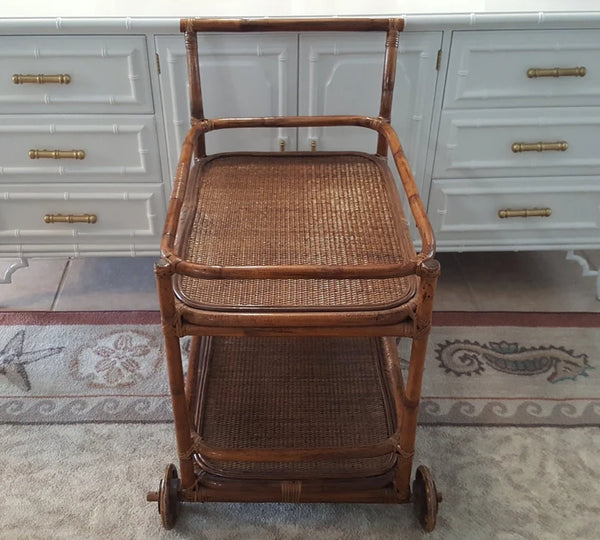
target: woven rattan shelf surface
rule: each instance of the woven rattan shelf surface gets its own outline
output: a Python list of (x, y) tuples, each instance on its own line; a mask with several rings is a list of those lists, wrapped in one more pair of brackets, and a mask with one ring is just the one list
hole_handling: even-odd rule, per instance
[[(183, 259), (200, 264), (220, 266), (235, 265), (344, 265), (395, 264), (414, 259), (415, 255), (392, 176), (383, 159), (360, 153), (316, 153), (223, 154), (206, 158), (196, 165), (186, 194), (179, 231), (178, 249)], [(377, 279), (268, 279), (211, 280), (180, 276), (176, 281), (177, 296), (187, 305), (207, 309), (363, 310), (388, 308), (404, 304), (415, 295), (416, 277)]]
[[(396, 422), (391, 392), (384, 368), (385, 348), (379, 338), (239, 338), (212, 338), (211, 348), (201, 361), (199, 375), (200, 396), (194, 404), (195, 426), (205, 444), (215, 448), (252, 449), (281, 448), (290, 449), (374, 447), (395, 433)], [(208, 472), (230, 478), (312, 478), (363, 478), (383, 474), (395, 466), (394, 452), (376, 457), (301, 462), (238, 462), (197, 458)]]

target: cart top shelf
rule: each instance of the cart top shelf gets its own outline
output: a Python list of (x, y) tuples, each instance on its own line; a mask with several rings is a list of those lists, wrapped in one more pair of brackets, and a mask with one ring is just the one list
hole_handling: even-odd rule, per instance
[[(226, 154), (206, 158), (197, 165), (183, 205), (179, 250), (184, 260), (216, 268), (240, 267), (256, 268), (255, 277), (260, 277), (270, 269), (308, 266), (313, 268), (341, 268), (340, 277), (344, 277), (343, 269), (400, 265), (416, 257), (393, 180), (383, 160), (374, 156), (358, 153), (320, 153)], [(290, 309), (380, 309), (404, 303), (415, 295), (416, 275), (396, 278), (377, 279), (251, 279), (199, 279), (182, 275), (178, 281), (178, 295), (186, 304), (203, 308)]]

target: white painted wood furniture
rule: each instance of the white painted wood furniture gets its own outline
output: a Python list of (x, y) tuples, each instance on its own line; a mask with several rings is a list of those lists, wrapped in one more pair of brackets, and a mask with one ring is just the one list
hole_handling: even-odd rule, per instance
[[(231, 2), (226, 5), (180, 0), (165, 4), (125, 0), (120, 3), (59, 1), (51, 6), (9, 1), (0, 6), (0, 255), (13, 259), (39, 256), (157, 255), (165, 205), (188, 117), (184, 46), (178, 27), (179, 16), (247, 16), (402, 15), (407, 25), (401, 36), (392, 123), (401, 138), (435, 229), (440, 251), (565, 249), (592, 276), (595, 271), (574, 250), (600, 249), (600, 153), (595, 146), (600, 125), (600, 9), (594, 2), (579, 0), (560, 7), (550, 0), (533, 0), (528, 3), (460, 0), (442, 9), (432, 0), (399, 9), (395, 1), (348, 1), (341, 7), (308, 0), (301, 5)], [(251, 115), (377, 113), (360, 107), (379, 91), (368, 74), (382, 69), (377, 36), (328, 35), (241, 35), (225, 43), (220, 35), (200, 36), (202, 70), (209, 73), (204, 95), (207, 116), (227, 114)], [(207, 140), (209, 152), (241, 147), (251, 150), (369, 148), (375, 143), (351, 128), (344, 133), (320, 129), (276, 129), (259, 133), (213, 134)], [(366, 77), (355, 77), (357, 64)], [(44, 80), (26, 76), (51, 75)]]
[(436, 230), (440, 247), (456, 249), (525, 249), (558, 248), (566, 246), (597, 247), (600, 236), (600, 153), (596, 142), (600, 127), (600, 30), (504, 30), (476, 32), (455, 31), (452, 41), (428, 208)]
[(64, 35), (0, 36), (0, 242), (0, 256), (13, 256), (135, 254), (152, 254), (156, 252), (164, 217), (164, 192), (146, 41), (143, 36), (107, 35), (65, 36)]

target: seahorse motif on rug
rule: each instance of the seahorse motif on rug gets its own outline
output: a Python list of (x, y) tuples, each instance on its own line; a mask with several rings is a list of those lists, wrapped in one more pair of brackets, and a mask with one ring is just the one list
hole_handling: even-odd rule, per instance
[(465, 375), (479, 375), (488, 367), (504, 373), (519, 375), (536, 375), (549, 372), (547, 379), (550, 383), (555, 383), (565, 380), (574, 380), (579, 376), (588, 377), (587, 370), (594, 368), (589, 365), (587, 354), (578, 354), (563, 347), (548, 346), (532, 347), (521, 347), (518, 343), (498, 342), (490, 342), (483, 344), (466, 340), (456, 340), (438, 344), (435, 352), (440, 365), (447, 373), (451, 372), (458, 376)]
[(31, 390), (31, 384), (28, 373), (25, 366), (32, 363), (51, 356), (61, 353), (64, 347), (56, 347), (31, 351), (24, 351), (25, 335), (25, 330), (20, 330), (12, 337), (0, 352), (0, 375), (5, 376), (10, 383), (27, 392)]

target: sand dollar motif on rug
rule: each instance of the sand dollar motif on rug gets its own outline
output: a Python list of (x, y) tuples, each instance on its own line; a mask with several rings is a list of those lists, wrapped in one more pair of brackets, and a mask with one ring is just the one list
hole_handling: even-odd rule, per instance
[(70, 364), (70, 372), (72, 377), (79, 380), (85, 381), (88, 386), (94, 388), (115, 388), (133, 386), (139, 381), (152, 377), (162, 366), (163, 355), (162, 340), (154, 333), (131, 329), (127, 330), (113, 330), (99, 337), (77, 349), (73, 355)]

